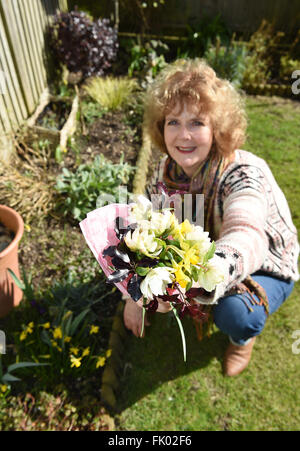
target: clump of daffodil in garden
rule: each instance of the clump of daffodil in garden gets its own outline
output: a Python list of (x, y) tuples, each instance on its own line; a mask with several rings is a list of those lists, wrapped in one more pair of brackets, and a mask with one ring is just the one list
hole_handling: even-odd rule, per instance
[[(33, 377), (42, 383), (44, 387), (49, 387), (68, 380), (76, 380), (82, 378), (94, 377), (106, 364), (113, 350), (107, 348), (107, 338), (111, 325), (109, 319), (101, 322), (101, 313), (107, 296), (111, 298), (112, 292), (102, 290), (104, 285), (96, 281), (91, 284), (76, 284), (71, 279), (67, 282), (61, 282), (54, 285), (43, 293), (36, 291), (32, 287), (30, 300), (24, 293), (24, 300), (19, 307), (12, 312), (10, 323), (7, 327), (8, 334), (7, 338), (8, 352), (3, 358), (3, 372), (14, 362), (31, 362), (26, 368), (24, 364), (20, 370), (20, 380)], [(3, 382), (0, 377), (0, 396), (6, 396), (15, 381)], [(16, 279), (21, 286), (22, 282)]]
[(87, 309), (76, 315), (70, 310), (65, 311), (61, 318), (60, 324), (55, 321), (30, 322), (23, 325), (22, 330), (15, 332), (15, 346), (21, 359), (29, 359), (34, 362), (47, 362), (50, 366), (37, 368), (36, 371), (48, 374), (57, 372), (62, 375), (68, 375), (73, 373), (84, 375), (100, 367), (104, 366), (111, 353), (110, 349), (103, 350), (99, 345), (98, 335), (102, 332), (99, 325), (93, 323), (89, 323), (88, 318), (89, 309)]

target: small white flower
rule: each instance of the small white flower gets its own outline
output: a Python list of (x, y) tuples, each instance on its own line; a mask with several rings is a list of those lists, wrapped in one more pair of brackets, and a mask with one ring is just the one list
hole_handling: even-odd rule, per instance
[(159, 236), (163, 234), (166, 230), (171, 229), (174, 224), (176, 220), (175, 216), (168, 210), (167, 210), (162, 213), (156, 212), (152, 212), (150, 221), (150, 225), (151, 231), (152, 229), (156, 236)]
[(152, 300), (154, 295), (157, 296), (165, 294), (167, 285), (173, 281), (172, 272), (174, 271), (173, 268), (163, 267), (159, 267), (157, 268), (151, 269), (144, 279), (141, 283), (140, 288), (142, 293), (147, 299)]
[(133, 251), (138, 251), (146, 255), (151, 256), (155, 256), (159, 254), (162, 249), (161, 245), (156, 241), (155, 235), (147, 230), (136, 229), (132, 232), (128, 232), (125, 237), (125, 242), (128, 247)]
[(209, 233), (204, 231), (202, 227), (200, 226), (194, 226), (193, 224), (193, 230), (189, 232), (186, 233), (185, 238), (189, 243), (192, 246), (196, 245), (196, 246), (199, 251), (200, 255), (204, 256), (208, 251), (211, 245), (211, 241), (209, 238)]
[(224, 281), (225, 276), (223, 268), (221, 267), (219, 262), (214, 258), (213, 258), (206, 263), (206, 268), (202, 271), (201, 272), (198, 281), (198, 282), (202, 288), (203, 287), (206, 291), (210, 292), (214, 290), (218, 284)]
[(148, 219), (149, 215), (152, 211), (152, 204), (149, 199), (142, 195), (139, 195), (135, 197), (135, 202), (131, 205), (130, 218), (133, 222), (138, 222), (145, 219)]

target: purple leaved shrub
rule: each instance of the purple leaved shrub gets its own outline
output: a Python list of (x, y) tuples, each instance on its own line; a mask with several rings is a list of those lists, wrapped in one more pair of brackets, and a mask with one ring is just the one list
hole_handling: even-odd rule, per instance
[(111, 63), (116, 59), (118, 47), (118, 38), (117, 31), (109, 26), (109, 20), (104, 18), (93, 22), (83, 11), (72, 11), (68, 13), (60, 13), (54, 16), (53, 24), (50, 30), (51, 43), (50, 44), (55, 56), (61, 63), (65, 65), (69, 71), (75, 73), (82, 72), (82, 79), (92, 76), (101, 76), (111, 67)]

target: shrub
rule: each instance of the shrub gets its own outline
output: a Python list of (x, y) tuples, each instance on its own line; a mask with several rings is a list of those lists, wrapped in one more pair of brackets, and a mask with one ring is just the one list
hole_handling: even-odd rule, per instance
[(247, 56), (246, 67), (243, 80), (243, 86), (258, 84), (265, 84), (271, 76), (271, 71), (274, 65), (274, 49), (281, 39), (283, 34), (280, 32), (274, 33), (273, 25), (264, 20), (263, 20), (259, 28), (251, 37), (249, 43), (249, 55)]
[(177, 57), (187, 57), (189, 58), (202, 57), (207, 49), (209, 44), (213, 41), (213, 44), (218, 36), (223, 44), (230, 41), (230, 32), (220, 14), (219, 14), (214, 17), (204, 17), (196, 23), (192, 25), (187, 25), (187, 38), (177, 50)]
[(288, 55), (283, 55), (280, 59), (280, 76), (283, 80), (287, 81), (291, 81), (291, 76), (294, 71), (300, 69), (300, 60), (293, 59)]
[(169, 49), (168, 45), (163, 42), (159, 40), (151, 40), (147, 42), (142, 45), (141, 43), (135, 43), (132, 39), (129, 45), (129, 49), (131, 54), (131, 61), (129, 65), (128, 72), (129, 76), (131, 77), (135, 75), (141, 78), (146, 80), (147, 83), (151, 82), (161, 70), (166, 66), (165, 56), (164, 55)]
[(115, 111), (120, 109), (128, 103), (132, 94), (138, 87), (137, 83), (134, 79), (130, 79), (127, 77), (123, 77), (117, 78), (108, 76), (104, 78), (100, 77), (95, 77), (89, 80), (84, 87), (85, 90), (93, 100), (97, 102), (104, 108), (108, 110)]
[(119, 164), (113, 164), (101, 154), (97, 156), (91, 164), (84, 164), (80, 165), (75, 173), (74, 173), (63, 167), (63, 173), (57, 177), (56, 190), (63, 195), (62, 201), (64, 214), (71, 214), (75, 220), (83, 220), (88, 212), (100, 206), (98, 199), (101, 194), (110, 195), (118, 199), (118, 190), (119, 186), (127, 184), (131, 175), (135, 168), (124, 162), (122, 157)]
[(240, 88), (246, 68), (246, 61), (247, 51), (245, 46), (240, 45), (236, 43), (232, 43), (227, 46), (222, 46), (219, 39), (217, 39), (216, 45), (210, 44), (205, 52), (204, 57), (207, 61), (213, 68), (216, 72), (219, 77), (230, 80), (235, 87)]
[(51, 40), (51, 47), (55, 56), (61, 63), (65, 65), (70, 72), (81, 72), (84, 79), (93, 75), (103, 75), (107, 69), (111, 68), (111, 63), (115, 60), (117, 53), (118, 46), (117, 37), (117, 31), (109, 26), (109, 19), (98, 19), (95, 23), (83, 11), (72, 11), (68, 13), (60, 13), (54, 16), (53, 25), (50, 30)]

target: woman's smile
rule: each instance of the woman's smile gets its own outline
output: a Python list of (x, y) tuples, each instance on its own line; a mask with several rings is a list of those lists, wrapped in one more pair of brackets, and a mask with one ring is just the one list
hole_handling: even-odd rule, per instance
[(183, 106), (176, 104), (174, 109), (166, 115), (164, 129), (164, 137), (166, 146), (169, 154), (182, 168), (187, 175), (191, 177), (201, 163), (205, 160), (209, 153), (213, 142), (213, 130), (210, 118), (207, 114), (199, 113), (199, 109), (194, 104), (186, 103)]
[(176, 146), (176, 147), (179, 152), (186, 153), (190, 153), (194, 151), (195, 149), (196, 151), (196, 146), (188, 147), (180, 146)]

